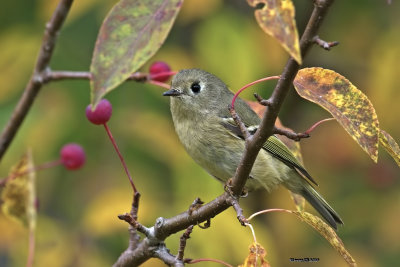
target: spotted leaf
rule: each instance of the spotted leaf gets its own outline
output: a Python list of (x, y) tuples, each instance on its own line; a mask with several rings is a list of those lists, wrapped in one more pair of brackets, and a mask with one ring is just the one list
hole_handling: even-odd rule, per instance
[(138, 69), (148, 60), (152, 57), (164, 42), (173, 24), (183, 2), (183, 0), (158, 0), (148, 1), (120, 0), (112, 9), (105, 19), (100, 29), (97, 39), (92, 60), (91, 67), (92, 78), (91, 83), (91, 100), (93, 105), (96, 105), (101, 98), (108, 92), (126, 80), (130, 74), (134, 72)]
[(294, 85), (299, 95), (304, 98), (319, 105), (331, 113), (334, 117), (351, 136), (368, 154), (374, 162), (377, 162), (378, 155), (379, 133), (379, 122), (374, 108), (368, 98), (349, 81), (344, 77), (334, 71), (320, 68), (306, 68), (300, 70), (294, 80)]
[(300, 64), (302, 63), (301, 53), (299, 43), (299, 37), (296, 25), (295, 16), (295, 9), (291, 0), (247, 0), (249, 5), (256, 8), (255, 13), (256, 20), (263, 31), (275, 38), (290, 55)]
[(33, 170), (33, 159), (29, 150), (14, 167), (10, 170), (9, 177), (10, 177), (6, 183), (4, 188), (1, 193), (2, 209), (3, 213), (9, 218), (20, 222), (25, 226), (32, 230), (35, 228), (36, 220), (36, 212), (35, 201), (36, 197), (35, 190), (35, 173)]
[(385, 149), (392, 157), (399, 166), (400, 166), (400, 148), (396, 141), (393, 139), (391, 135), (386, 132), (382, 130), (380, 130), (379, 139), (381, 144)]
[(354, 259), (351, 255), (346, 249), (342, 241), (338, 236), (334, 230), (320, 218), (307, 212), (291, 211), (294, 214), (300, 219), (305, 222), (311, 226), (323, 236), (340, 254), (348, 264), (350, 266), (357, 266), (357, 265)]

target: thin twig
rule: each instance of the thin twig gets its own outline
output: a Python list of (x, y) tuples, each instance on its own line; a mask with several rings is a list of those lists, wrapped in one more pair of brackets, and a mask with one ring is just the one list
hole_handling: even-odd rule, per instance
[(1, 160), (14, 137), (31, 107), (44, 82), (44, 76), (49, 67), (49, 63), (52, 56), (58, 34), (67, 16), (73, 1), (74, 0), (60, 0), (60, 1), (46, 27), (42, 43), (33, 73), (19, 101), (5, 127), (0, 137), (0, 160)]
[(193, 229), (194, 225), (192, 225), (188, 227), (184, 233), (180, 238), (180, 244), (178, 252), (176, 257), (178, 261), (183, 261), (184, 253), (184, 251), (186, 247), (187, 239), (189, 239)]
[[(139, 203), (141, 194), (138, 192), (137, 192), (133, 194), (133, 196), (131, 208), (130, 215), (133, 219), (137, 221), (138, 219), (138, 215)], [(130, 226), (129, 231), (130, 235), (129, 242), (129, 249), (132, 250), (136, 249), (138, 245), (140, 238), (139, 234), (137, 232), (135, 227)]]
[(151, 236), (151, 232), (150, 229), (147, 228), (135, 220), (134, 219), (130, 214), (126, 213), (125, 214), (119, 215), (118, 216), (119, 219), (125, 221), (140, 232), (147, 236)]
[(231, 105), (234, 110), (234, 106), (236, 99), (239, 95), (242, 92), (249, 87), (258, 83), (260, 83), (266, 81), (272, 80), (276, 80), (280, 78), (280, 76), (270, 76), (268, 77), (262, 78), (258, 80), (252, 82), (248, 84), (247, 84), (237, 91), (232, 99), (231, 104)]
[(233, 119), (238, 126), (246, 140), (250, 138), (251, 135), (248, 130), (246, 126), (242, 121), (232, 105), (229, 105), (228, 109)]
[(269, 100), (265, 99), (264, 99), (259, 95), (256, 93), (254, 93), (254, 96), (259, 103), (260, 104), (264, 106), (269, 106), (270, 104)]
[(313, 43), (314, 42), (318, 45), (324, 49), (328, 51), (333, 47), (339, 45), (339, 43), (338, 41), (328, 42), (321, 39), (320, 38), (317, 34), (313, 39)]
[(311, 136), (307, 133), (296, 133), (290, 130), (288, 130), (274, 126), (273, 130), (273, 134), (276, 134), (283, 135), (292, 140), (296, 141), (300, 141), (301, 139), (310, 137)]
[(236, 212), (237, 214), (237, 218), (241, 224), (241, 225), (245, 226), (248, 222), (246, 218), (243, 214), (243, 210), (240, 206), (238, 200), (232, 197), (230, 200), (230, 202), (232, 206)]

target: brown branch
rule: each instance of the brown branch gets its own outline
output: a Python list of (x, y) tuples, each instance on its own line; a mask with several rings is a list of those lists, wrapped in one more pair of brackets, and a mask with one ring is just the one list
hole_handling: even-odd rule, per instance
[[(268, 100), (269, 104), (265, 112), (259, 128), (256, 133), (246, 140), (246, 145), (244, 154), (233, 179), (232, 192), (237, 195), (240, 195), (252, 168), (259, 151), (267, 138), (272, 134), (276, 118), (284, 100), (297, 73), (300, 67), (298, 63), (292, 58), (290, 58), (287, 63), (281, 76), (271, 96)], [(316, 35), (323, 19), (324, 18), (329, 7), (333, 2), (335, 0), (315, 0), (314, 4), (314, 8), (308, 23), (300, 41), (300, 47), (303, 59), (313, 44), (313, 39)]]
[[(267, 101), (268, 105), (259, 128), (254, 135), (250, 135), (246, 140), (246, 146), (243, 156), (235, 174), (230, 193), (225, 192), (212, 201), (192, 211), (190, 215), (188, 210), (169, 219), (158, 218), (154, 226), (150, 228), (153, 234), (143, 239), (134, 251), (127, 249), (119, 258), (114, 266), (137, 266), (150, 258), (155, 256), (161, 259), (166, 263), (171, 265), (178, 266), (176, 261), (172, 261), (170, 256), (161, 257), (153, 252), (159, 250), (152, 247), (157, 244), (161, 248), (165, 248), (163, 241), (169, 236), (180, 231), (185, 229), (191, 225), (195, 225), (208, 220), (212, 218), (234, 204), (234, 200), (239, 198), (242, 193), (245, 184), (259, 151), (267, 138), (273, 133), (274, 126), (278, 113), (294, 79), (300, 67), (294, 59), (290, 58), (271, 96)], [(317, 35), (317, 32), (328, 9), (334, 0), (316, 0), (314, 4), (314, 9), (300, 41), (300, 46), (303, 58), (311, 47), (313, 43), (313, 37)]]
[(178, 261), (183, 261), (184, 253), (184, 251), (186, 247), (187, 239), (191, 238), (190, 237), (191, 232), (192, 233), (194, 225), (190, 225), (186, 230), (184, 234), (183, 233), (180, 239), (180, 244), (178, 252), (176, 257)]
[[(51, 71), (49, 70), (46, 74), (43, 81), (48, 82), (52, 81), (69, 80), (75, 79), (82, 80), (90, 80), (92, 76), (90, 72), (80, 71)], [(127, 80), (132, 80), (140, 82), (148, 81), (149, 77), (148, 73), (135, 72), (128, 77)]]
[(248, 222), (246, 218), (243, 214), (243, 209), (240, 207), (239, 202), (237, 199), (233, 198), (231, 198), (231, 202), (230, 203), (232, 207), (233, 207), (237, 214), (237, 218), (241, 224), (241, 225), (245, 226)]
[(248, 139), (250, 137), (250, 133), (245, 125), (240, 119), (238, 115), (232, 105), (228, 105), (230, 106), (228, 108), (231, 115), (236, 124), (238, 125), (241, 132), (245, 138), (246, 139)]
[(17, 132), (41, 88), (44, 83), (44, 76), (47, 72), (49, 63), (52, 56), (58, 34), (62, 25), (66, 18), (72, 4), (73, 0), (60, 0), (60, 1), (46, 27), (43, 38), (42, 44), (40, 50), (33, 73), (20, 99), (2, 133), (0, 137), (0, 161)]
[(274, 126), (272, 133), (275, 134), (283, 135), (292, 140), (296, 141), (300, 141), (301, 139), (310, 137), (311, 136), (307, 133), (296, 133), (291, 130), (289, 130), (281, 128)]

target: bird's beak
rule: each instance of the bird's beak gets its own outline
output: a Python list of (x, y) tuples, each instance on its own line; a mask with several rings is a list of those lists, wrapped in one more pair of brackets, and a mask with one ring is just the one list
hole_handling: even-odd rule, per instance
[(182, 94), (182, 91), (174, 89), (171, 89), (163, 93), (163, 96), (178, 96)]

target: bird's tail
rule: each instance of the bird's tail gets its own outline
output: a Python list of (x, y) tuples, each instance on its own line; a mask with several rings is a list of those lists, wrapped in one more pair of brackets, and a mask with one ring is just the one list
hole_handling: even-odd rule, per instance
[(320, 214), (326, 221), (329, 225), (335, 229), (337, 229), (337, 224), (343, 224), (343, 222), (339, 215), (334, 210), (327, 202), (310, 184), (305, 181), (303, 181), (303, 185), (301, 189), (299, 191), (295, 192), (303, 196)]

